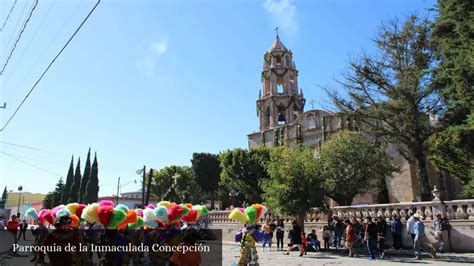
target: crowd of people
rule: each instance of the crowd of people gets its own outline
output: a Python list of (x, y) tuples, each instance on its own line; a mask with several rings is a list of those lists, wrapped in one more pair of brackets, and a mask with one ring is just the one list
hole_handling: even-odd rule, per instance
[[(430, 241), (426, 236), (424, 223), (421, 215), (412, 210), (414, 214), (409, 217), (406, 222), (406, 231), (411, 238), (412, 243), (402, 243), (403, 224), (399, 216), (393, 215), (390, 219), (386, 219), (381, 216), (374, 218), (368, 216), (361, 220), (355, 218), (343, 220), (334, 215), (321, 230), (320, 234), (323, 240), (323, 245), (322, 247), (314, 228), (307, 234), (301, 230), (301, 226), (294, 219), (290, 227), (286, 228), (282, 219), (277, 220), (267, 219), (261, 227), (261, 231), (263, 238), (262, 251), (271, 251), (272, 241), (274, 234), (276, 235), (277, 251), (285, 251), (284, 254), (288, 255), (290, 251), (298, 249), (300, 257), (306, 255), (308, 251), (329, 251), (331, 248), (336, 250), (345, 248), (348, 252), (348, 256), (353, 257), (364, 254), (368, 255), (369, 260), (384, 259), (386, 249), (401, 250), (404, 244), (413, 248), (414, 258), (422, 260), (421, 251), (428, 252), (432, 257), (436, 257), (436, 253), (445, 251), (446, 244), (448, 237), (448, 231), (450, 227), (448, 219), (440, 214), (436, 214), (432, 227), (432, 232), (435, 241)], [(287, 248), (284, 247), (284, 239), (286, 233), (288, 239)], [(389, 248), (386, 242), (389, 234), (392, 240)]]

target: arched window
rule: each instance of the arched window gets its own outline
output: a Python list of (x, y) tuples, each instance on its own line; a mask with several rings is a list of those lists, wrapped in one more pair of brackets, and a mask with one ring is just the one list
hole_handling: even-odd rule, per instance
[(278, 116), (278, 125), (284, 125), (286, 124), (286, 120), (285, 117), (284, 112), (280, 112)]
[(279, 83), (278, 85), (277, 83), (277, 93), (279, 94), (283, 94), (284, 92), (283, 85)]

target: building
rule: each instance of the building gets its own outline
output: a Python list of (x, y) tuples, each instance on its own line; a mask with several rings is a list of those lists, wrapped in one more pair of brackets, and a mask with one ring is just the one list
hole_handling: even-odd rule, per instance
[[(323, 145), (336, 132), (343, 129), (358, 130), (358, 120), (354, 117), (332, 113), (325, 110), (316, 109), (304, 111), (305, 99), (302, 91), (298, 86), (298, 72), (293, 57), (293, 52), (285, 47), (277, 35), (271, 47), (265, 52), (261, 80), (261, 87), (256, 104), (259, 121), (259, 131), (248, 135), (249, 148), (261, 146), (273, 147), (283, 145), (293, 145), (299, 143), (316, 147)], [(419, 201), (420, 189), (416, 176), (416, 167), (408, 163), (397, 150), (396, 144), (386, 144), (386, 152), (399, 167), (400, 171), (385, 179), (391, 202), (404, 202)], [(430, 184), (442, 189), (445, 199), (453, 199), (460, 195), (461, 188), (452, 178), (440, 176), (432, 167), (428, 167), (428, 173), (430, 177)], [(354, 204), (366, 204), (375, 203), (377, 196), (377, 191), (373, 190), (365, 195), (361, 195), (354, 199)]]
[[(130, 208), (142, 208), (142, 191), (141, 189), (137, 191), (127, 192), (121, 193), (119, 197), (118, 196), (118, 204), (123, 204)], [(115, 202), (117, 199), (116, 195), (113, 195), (109, 196), (99, 197), (98, 201), (105, 200), (109, 200)], [(149, 203), (154, 204), (155, 204), (159, 201), (156, 196), (150, 195)]]

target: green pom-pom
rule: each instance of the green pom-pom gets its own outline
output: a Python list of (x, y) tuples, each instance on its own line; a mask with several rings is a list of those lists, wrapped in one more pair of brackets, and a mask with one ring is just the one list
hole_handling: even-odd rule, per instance
[(113, 229), (117, 227), (118, 225), (124, 221), (126, 217), (126, 213), (123, 210), (115, 208), (114, 210), (113, 208), (113, 213), (111, 218), (107, 227), (109, 229)]
[(250, 206), (245, 209), (245, 212), (248, 218), (250, 224), (256, 223), (258, 215), (257, 210), (256, 208)]
[(128, 225), (129, 229), (137, 229), (143, 226), (144, 226), (144, 222), (143, 218), (138, 216), (137, 218), (137, 222), (133, 223), (129, 223)]
[(208, 214), (209, 212), (208, 208), (205, 206), (201, 206), (201, 216)]

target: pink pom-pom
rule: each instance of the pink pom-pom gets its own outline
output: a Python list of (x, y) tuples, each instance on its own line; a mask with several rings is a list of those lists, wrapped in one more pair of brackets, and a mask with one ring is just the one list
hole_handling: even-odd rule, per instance
[(146, 207), (146, 208), (155, 209), (155, 205), (151, 204), (148, 204)]
[(52, 209), (51, 213), (53, 217), (56, 217), (58, 211), (59, 211), (65, 208), (65, 205), (60, 205)]
[(136, 209), (135, 211), (137, 215), (138, 216), (143, 218), (143, 210), (141, 209)]
[(112, 201), (108, 200), (103, 200), (101, 201), (100, 201), (99, 205), (100, 207), (107, 206), (112, 206), (110, 207), (114, 208), (114, 203)]

